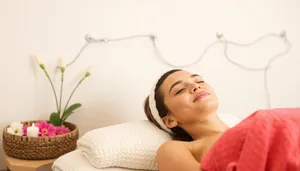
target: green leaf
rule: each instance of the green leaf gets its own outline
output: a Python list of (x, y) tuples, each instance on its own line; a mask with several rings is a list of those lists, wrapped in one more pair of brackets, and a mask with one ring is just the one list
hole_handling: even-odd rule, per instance
[(74, 110), (82, 106), (81, 105), (80, 103), (76, 103), (72, 105), (65, 110), (63, 114), (61, 119), (62, 123), (72, 114)]
[(60, 126), (61, 124), (60, 117), (59, 119), (59, 114), (55, 112), (53, 112), (50, 116), (50, 123), (51, 123), (55, 126)]

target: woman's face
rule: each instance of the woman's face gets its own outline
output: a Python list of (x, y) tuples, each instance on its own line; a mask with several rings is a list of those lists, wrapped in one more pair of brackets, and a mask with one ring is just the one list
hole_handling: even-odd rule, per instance
[(169, 111), (168, 115), (177, 121), (178, 126), (186, 124), (190, 124), (195, 122), (204, 120), (212, 114), (215, 114), (218, 107), (218, 99), (211, 86), (207, 84), (201, 76), (184, 71), (178, 71), (168, 76), (161, 86), (160, 91), (164, 98), (164, 102)]

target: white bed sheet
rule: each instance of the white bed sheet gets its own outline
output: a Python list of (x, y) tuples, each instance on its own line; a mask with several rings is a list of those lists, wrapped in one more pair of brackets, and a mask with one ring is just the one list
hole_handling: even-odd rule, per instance
[(83, 156), (82, 155), (80, 150), (78, 149), (76, 150), (71, 152), (64, 155), (60, 157), (53, 163), (52, 168), (53, 171), (143, 171), (141, 170), (136, 170), (121, 168), (111, 168), (99, 169), (92, 166), (87, 159)]

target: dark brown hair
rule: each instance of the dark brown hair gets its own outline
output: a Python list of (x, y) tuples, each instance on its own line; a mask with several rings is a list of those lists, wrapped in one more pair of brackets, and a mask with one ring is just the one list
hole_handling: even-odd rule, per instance
[[(156, 107), (158, 111), (161, 118), (165, 117), (167, 115), (168, 111), (168, 110), (164, 102), (164, 98), (161, 92), (160, 91), (160, 87), (167, 77), (173, 73), (179, 71), (183, 71), (180, 69), (173, 69), (163, 74), (158, 81), (155, 88), (155, 95)], [(186, 141), (190, 141), (194, 140), (192, 138), (185, 130), (178, 126), (175, 127), (170, 129), (174, 132), (174, 139), (177, 140)], [(144, 106), (144, 110), (147, 117), (149, 121), (150, 121), (157, 126), (157, 127), (161, 129), (161, 128), (154, 118), (151, 112), (149, 105), (149, 96), (148, 96), (145, 101)]]

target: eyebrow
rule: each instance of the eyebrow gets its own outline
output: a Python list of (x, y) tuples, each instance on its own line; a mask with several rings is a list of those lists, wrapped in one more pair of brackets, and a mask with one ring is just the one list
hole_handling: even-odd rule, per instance
[[(175, 82), (175, 84), (174, 82), (170, 88), (169, 93), (170, 94), (172, 89), (177, 85), (182, 83), (182, 81), (180, 80), (178, 81)], [(193, 74), (190, 76), (190, 78), (199, 77), (197, 76), (201, 77), (201, 76), (197, 74)]]

